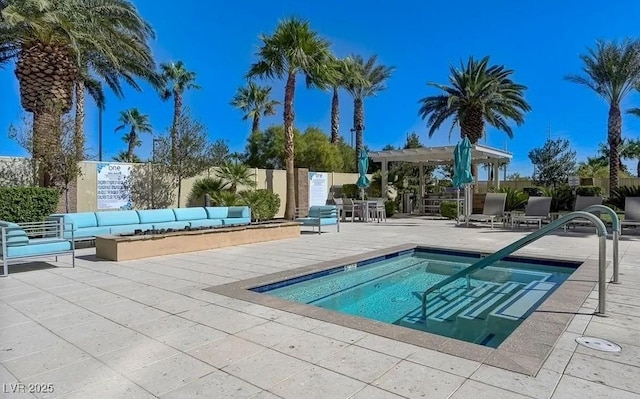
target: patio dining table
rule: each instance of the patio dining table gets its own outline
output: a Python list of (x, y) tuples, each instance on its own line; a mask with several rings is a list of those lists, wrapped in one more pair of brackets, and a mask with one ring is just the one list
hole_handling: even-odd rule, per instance
[(377, 206), (377, 200), (354, 200), (354, 205), (359, 206), (361, 212), (360, 214), (360, 218), (366, 222), (370, 221), (369, 215), (369, 211), (368, 211), (370, 206)]

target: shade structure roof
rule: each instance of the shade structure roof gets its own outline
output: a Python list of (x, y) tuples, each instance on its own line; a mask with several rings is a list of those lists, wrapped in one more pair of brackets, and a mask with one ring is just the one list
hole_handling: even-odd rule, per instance
[[(428, 147), (409, 149), (378, 151), (373, 151), (369, 152), (369, 157), (375, 162), (383, 162), (381, 161), (394, 162), (426, 163), (430, 164), (443, 165), (453, 164), (455, 146), (443, 146), (439, 147)], [(475, 144), (471, 148), (472, 163), (482, 164), (498, 160), (504, 163), (508, 163), (512, 159), (513, 154), (505, 151), (483, 145)]]

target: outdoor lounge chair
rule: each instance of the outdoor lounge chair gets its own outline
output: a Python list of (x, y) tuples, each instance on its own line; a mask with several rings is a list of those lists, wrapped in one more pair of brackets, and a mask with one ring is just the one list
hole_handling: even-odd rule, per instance
[(466, 221), (467, 227), (470, 220), (471, 221), (477, 221), (484, 222), (489, 221), (493, 230), (494, 219), (504, 217), (504, 210), (506, 202), (506, 193), (487, 193), (484, 202), (482, 214), (472, 214), (467, 216)]
[(528, 199), (524, 215), (514, 215), (511, 219), (511, 227), (512, 229), (517, 225), (524, 223), (529, 224), (527, 223), (533, 222), (538, 224), (538, 228), (541, 228), (542, 222), (544, 220), (548, 220), (550, 216), (551, 203), (552, 199), (551, 197), (539, 197), (533, 196)]
[(625, 212), (624, 219), (621, 223), (621, 229), (625, 226), (640, 226), (640, 197), (625, 197)]
[[(599, 196), (582, 196), (578, 195), (575, 202), (573, 211), (581, 211), (593, 205), (602, 205), (603, 198)], [(578, 225), (582, 226), (591, 225), (592, 223), (587, 221), (585, 222), (579, 220), (564, 224), (563, 228), (565, 232), (568, 228), (572, 226), (574, 227)], [(599, 218), (600, 212), (598, 211), (590, 212)]]

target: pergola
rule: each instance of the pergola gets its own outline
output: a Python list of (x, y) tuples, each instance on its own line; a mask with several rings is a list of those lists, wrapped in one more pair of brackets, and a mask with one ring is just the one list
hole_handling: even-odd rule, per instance
[[(424, 166), (431, 165), (435, 166), (444, 165), (453, 165), (454, 159), (454, 152), (455, 146), (443, 146), (439, 147), (427, 147), (411, 149), (378, 151), (369, 152), (369, 157), (375, 162), (381, 162), (382, 166), (381, 172), (382, 186), (383, 190), (388, 186), (388, 162), (401, 162), (418, 163), (420, 174), (420, 181), (424, 182)], [(493, 164), (493, 177), (495, 187), (499, 187), (499, 165), (510, 162), (513, 156), (512, 153), (486, 146), (476, 144), (472, 146), (471, 154), (472, 156), (472, 164)], [(425, 189), (421, 186), (421, 195)]]

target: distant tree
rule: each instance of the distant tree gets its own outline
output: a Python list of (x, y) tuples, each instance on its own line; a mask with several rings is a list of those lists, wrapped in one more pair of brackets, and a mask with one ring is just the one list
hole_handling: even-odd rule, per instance
[(312, 171), (342, 171), (344, 159), (338, 147), (331, 143), (330, 139), (324, 132), (317, 128), (309, 127), (305, 131), (300, 138), (300, 144), (296, 156), (296, 166), (306, 168)]
[(366, 60), (360, 55), (354, 55), (345, 60), (348, 73), (345, 77), (344, 86), (346, 90), (352, 97), (354, 102), (353, 123), (353, 127), (356, 137), (356, 144), (355, 153), (359, 154), (364, 145), (363, 137), (365, 126), (364, 99), (375, 96), (380, 92), (385, 90), (387, 81), (396, 67), (377, 64), (377, 57), (375, 54)]
[(225, 140), (221, 139), (217, 139), (210, 147), (209, 159), (209, 165), (213, 167), (217, 167), (222, 166), (226, 164), (231, 161), (232, 155), (229, 150), (229, 148)]
[(573, 175), (576, 171), (576, 152), (571, 150), (570, 143), (567, 139), (548, 139), (542, 147), (531, 150), (528, 155), (534, 166), (534, 173), (532, 178), (535, 183), (545, 187), (555, 187), (567, 183), (569, 176)]
[[(207, 138), (207, 132), (205, 126), (192, 118), (188, 110), (183, 110), (180, 115), (175, 131), (177, 134), (177, 145), (173, 146), (171, 135), (160, 138), (156, 146), (156, 163), (162, 165), (170, 175), (174, 177), (176, 186), (178, 190), (178, 207), (180, 207), (181, 198), (182, 181), (186, 179), (194, 177), (206, 170), (209, 166), (211, 148)], [(169, 133), (173, 134), (173, 130)]]
[(609, 146), (609, 188), (612, 193), (618, 186), (618, 177), (620, 161), (620, 147), (622, 140), (622, 126), (621, 103), (640, 82), (640, 40), (625, 40), (620, 43), (613, 41), (600, 41), (596, 42), (595, 47), (588, 49), (586, 53), (579, 55), (583, 65), (581, 75), (570, 75), (564, 78), (578, 84), (588, 87), (605, 100), (609, 105), (607, 129), (607, 142)]
[(252, 125), (251, 134), (254, 135), (260, 132), (260, 120), (262, 116), (270, 116), (276, 114), (276, 106), (280, 104), (279, 102), (270, 98), (272, 88), (268, 86), (261, 86), (251, 81), (246, 86), (239, 88), (236, 94), (233, 98), (230, 104), (236, 108), (244, 112), (243, 120), (252, 119)]
[(382, 151), (392, 151), (397, 149), (394, 145), (390, 144), (386, 144), (382, 149)]
[(191, 89), (200, 89), (200, 86), (195, 83), (196, 79), (196, 73), (188, 70), (182, 61), (177, 62), (161, 63), (160, 67), (164, 84), (160, 91), (161, 98), (167, 100), (173, 97), (174, 101), (174, 111), (171, 129), (172, 160), (173, 164), (177, 162), (177, 149), (179, 136), (178, 125), (180, 123), (184, 106), (183, 101), (184, 91)]
[(405, 142), (404, 149), (410, 149), (421, 148), (425, 146), (420, 142), (420, 138), (416, 132), (411, 132), (407, 137)]
[[(134, 154), (130, 157), (127, 152), (123, 150), (118, 152), (116, 156), (113, 157), (113, 160), (117, 162), (130, 163), (142, 163), (143, 161), (138, 155)], [(128, 142), (127, 138), (128, 138), (126, 133), (123, 137), (123, 141), (127, 141)]]
[(127, 198), (130, 198), (136, 209), (165, 209), (170, 207), (174, 204), (176, 184), (174, 176), (170, 173), (165, 165), (150, 163), (148, 164), (135, 165), (131, 170), (130, 175), (123, 183), (123, 193), (127, 193)]
[(625, 158), (631, 159), (637, 162), (636, 173), (637, 177), (640, 177), (640, 139), (636, 139), (634, 140), (627, 140), (627, 145), (624, 154)]
[(152, 133), (153, 131), (151, 124), (149, 122), (149, 116), (140, 112), (137, 108), (132, 108), (121, 112), (118, 122), (121, 124), (115, 128), (116, 132), (129, 127), (129, 131), (123, 138), (127, 144), (126, 159), (124, 162), (133, 162), (135, 148), (141, 146), (141, 141), (139, 138), (139, 133)]

